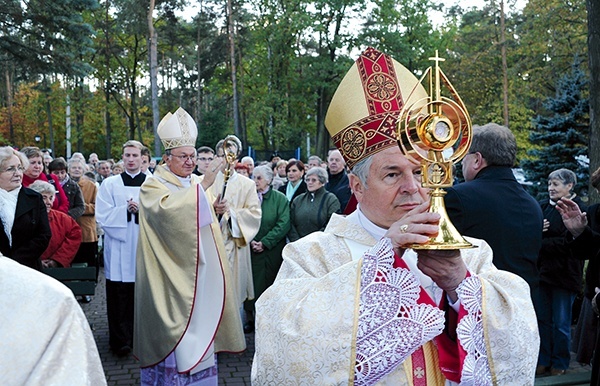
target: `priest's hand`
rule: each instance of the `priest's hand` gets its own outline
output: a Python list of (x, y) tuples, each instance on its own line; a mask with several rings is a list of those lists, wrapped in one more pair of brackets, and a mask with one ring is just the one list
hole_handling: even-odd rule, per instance
[(228, 212), (228, 205), (227, 200), (223, 199), (222, 201), (221, 199), (221, 195), (220, 193), (215, 201), (214, 200), (213, 206), (216, 214), (219, 215), (223, 215)]
[(455, 290), (458, 286), (467, 276), (467, 267), (462, 258), (459, 250), (417, 250), (418, 257), (417, 266), (424, 274), (428, 276), (442, 289), (447, 293), (452, 302), (456, 302), (458, 298)]
[(391, 239), (395, 252), (400, 256), (413, 244), (423, 244), (427, 242), (429, 238), (436, 235), (439, 230), (439, 225), (440, 215), (436, 213), (428, 213), (429, 202), (427, 201), (407, 213), (398, 221), (393, 224), (388, 230), (384, 236)]
[(138, 213), (139, 209), (139, 204), (132, 199), (134, 198), (130, 198), (127, 202), (127, 208), (128, 212), (133, 213)]
[(561, 215), (563, 222), (565, 226), (573, 236), (575, 238), (582, 234), (584, 230), (587, 225), (587, 217), (586, 212), (581, 212), (580, 208), (575, 202), (565, 197), (559, 200), (556, 205), (556, 209)]
[(202, 189), (206, 190), (214, 183), (216, 176), (223, 166), (224, 162), (223, 157), (215, 157), (209, 164), (204, 174), (203, 175), (203, 179), (201, 183)]

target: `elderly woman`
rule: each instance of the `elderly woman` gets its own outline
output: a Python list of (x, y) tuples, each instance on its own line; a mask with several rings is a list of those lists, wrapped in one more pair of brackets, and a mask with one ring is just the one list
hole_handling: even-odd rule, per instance
[(290, 160), (286, 166), (287, 181), (284, 185), (279, 188), (279, 191), (285, 194), (288, 200), (291, 204), (293, 200), (301, 194), (307, 191), (306, 184), (303, 178), (305, 171), (305, 166), (303, 162), (299, 160)]
[(555, 206), (557, 202), (563, 198), (568, 198), (573, 201), (585, 212), (584, 204), (572, 191), (576, 183), (576, 174), (566, 169), (559, 169), (550, 173), (548, 179), (548, 187), (549, 199), (540, 203), (544, 216), (542, 247), (539, 253), (538, 266), (540, 273), (540, 291), (539, 307), (537, 315), (541, 341), (540, 352), (536, 374), (541, 375), (549, 371), (553, 375), (563, 375), (569, 367), (572, 311), (572, 307), (576, 294), (581, 290), (582, 282), (583, 262), (571, 256), (569, 249), (565, 244), (565, 236), (567, 229), (564, 224), (561, 215)]
[[(259, 231), (250, 243), (251, 249), (252, 274), (253, 278), (255, 299), (256, 299), (273, 283), (282, 263), (282, 251), (286, 243), (286, 236), (290, 229), (290, 213), (288, 201), (282, 193), (270, 188), (274, 173), (269, 164), (254, 168), (253, 177), (261, 205), (262, 214)], [(247, 300), (244, 305), (246, 312), (246, 323), (243, 330), (247, 333), (254, 331), (254, 300)]]
[(27, 157), (8, 146), (0, 148), (0, 251), (3, 255), (11, 258), (22, 264), (35, 269), (41, 269), (40, 257), (47, 247), (51, 236), (50, 228), (44, 202), (39, 194), (22, 186), (23, 174), (28, 165)]
[(44, 173), (43, 155), (40, 149), (36, 147), (25, 147), (20, 150), (28, 158), (29, 165), (25, 170), (22, 183), (24, 187), (27, 187), (35, 181), (40, 180), (51, 183), (57, 191), (57, 198), (55, 201), (53, 209), (59, 210), (64, 213), (68, 213), (69, 209), (69, 202), (57, 176), (55, 175)]
[(272, 189), (277, 190), (287, 182), (287, 177), (286, 168), (288, 163), (289, 162), (285, 160), (281, 160), (279, 161), (278, 161), (276, 166), (274, 170), (274, 175), (272, 183)]
[(70, 267), (81, 242), (81, 230), (79, 226), (73, 218), (66, 214), (52, 209), (56, 193), (56, 189), (50, 183), (38, 180), (30, 185), (30, 189), (35, 191), (42, 196), (47, 212), (52, 235), (48, 247), (41, 256), (42, 268)]
[(324, 186), (328, 180), (328, 175), (326, 169), (319, 167), (313, 167), (307, 172), (305, 180), (307, 185), (307, 192), (300, 195), (292, 202), (290, 213), (291, 213), (291, 228), (288, 237), (290, 241), (295, 241), (311, 233), (324, 230), (332, 214), (340, 212), (340, 202), (334, 194), (325, 190)]
[(79, 159), (71, 159), (68, 164), (68, 171), (71, 179), (78, 184), (83, 196), (84, 204), (84, 210), (83, 215), (76, 220), (80, 227), (82, 232), (82, 241), (73, 263), (86, 263), (91, 267), (97, 267), (98, 257), (98, 235), (96, 223), (95, 210), (96, 198), (98, 190), (97, 184), (93, 178), (88, 178), (84, 176), (87, 166), (84, 162)]

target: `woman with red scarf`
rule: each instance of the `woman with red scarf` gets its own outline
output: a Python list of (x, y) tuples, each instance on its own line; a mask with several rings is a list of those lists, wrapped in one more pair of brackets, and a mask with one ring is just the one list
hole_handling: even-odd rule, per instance
[(67, 213), (69, 209), (69, 201), (58, 179), (55, 175), (44, 173), (43, 155), (41, 151), (38, 147), (25, 147), (20, 151), (29, 159), (29, 167), (24, 172), (22, 184), (26, 188), (35, 181), (40, 180), (47, 182), (53, 185), (57, 191), (55, 200), (52, 209)]

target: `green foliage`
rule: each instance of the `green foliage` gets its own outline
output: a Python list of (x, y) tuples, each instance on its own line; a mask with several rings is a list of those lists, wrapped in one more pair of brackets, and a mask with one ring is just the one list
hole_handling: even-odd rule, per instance
[[(310, 152), (324, 157), (331, 141), (323, 123), (332, 94), (360, 51), (370, 45), (391, 55), (417, 75), (429, 67), (436, 49), (446, 60), (441, 65), (468, 108), (474, 124), (503, 121), (502, 44), (507, 52), (509, 126), (517, 137), (519, 162), (534, 159), (534, 150), (545, 149), (546, 143), (529, 141), (533, 117), (548, 114), (542, 102), (555, 93), (555, 88), (576, 54), (587, 57), (585, 3), (556, 0), (530, 0), (522, 12), (509, 9), (506, 15), (506, 42), (501, 41), (499, 2), (485, 0), (478, 9), (441, 9), (436, 0), (234, 0), (235, 38), (239, 102), (239, 109), (247, 143), (259, 151), (290, 150), (305, 146), (307, 132), (312, 140)], [(45, 102), (49, 97), (57, 152), (64, 152), (64, 113), (66, 96), (71, 100), (74, 148), (85, 153), (95, 151), (102, 157), (119, 157), (121, 143), (132, 137), (149, 144), (153, 142), (150, 88), (148, 84), (148, 1), (102, 0), (99, 8), (96, 0), (56, 0), (52, 2), (0, 0), (0, 74), (6, 76), (0, 84), (0, 94), (5, 102), (0, 113), (0, 135), (8, 139), (11, 125), (18, 145), (28, 144), (37, 133), (50, 140)], [(157, 0), (153, 21), (158, 37), (158, 97), (161, 116), (182, 106), (196, 118), (200, 131), (198, 143), (212, 145), (232, 131), (232, 87), (225, 6), (222, 0), (200, 0), (197, 15), (178, 13), (186, 0)], [(437, 25), (430, 17), (430, 9), (443, 13), (443, 25)], [(52, 86), (45, 91), (34, 85), (42, 83), (42, 73)]]
[(198, 127), (199, 135), (196, 144), (198, 146), (208, 146), (214, 149), (217, 142), (230, 133), (230, 122), (225, 117), (226, 103), (216, 103), (213, 109), (206, 112), (201, 122), (200, 120)]
[(432, 56), (436, 51), (445, 52), (445, 45), (441, 38), (442, 33), (433, 26), (429, 18), (429, 12), (441, 9), (431, 0), (375, 0), (373, 9), (363, 26), (355, 42), (359, 47), (372, 46), (391, 55), (410, 70), (415, 73), (422, 72), (431, 65), (428, 57)]
[[(513, 52), (511, 60), (515, 73), (522, 82), (520, 86), (523, 93), (529, 97), (533, 108), (538, 114), (542, 109), (542, 102), (548, 95), (553, 93), (558, 80), (569, 70), (574, 56), (587, 57), (587, 36), (586, 7), (584, 1), (540, 0), (529, 0), (517, 21), (515, 33), (519, 38), (519, 43)], [(583, 63), (582, 69), (586, 71), (587, 64)]]
[(582, 188), (587, 189), (589, 174), (588, 168), (577, 161), (576, 156), (587, 155), (587, 147), (589, 135), (589, 108), (586, 90), (588, 83), (587, 77), (579, 67), (579, 61), (577, 57), (570, 73), (566, 74), (559, 80), (555, 97), (547, 99), (543, 106), (549, 110), (547, 114), (537, 116), (534, 121), (535, 131), (531, 133), (530, 140), (541, 148), (531, 150), (530, 154), (535, 159), (525, 161), (523, 165), (529, 180), (535, 183), (539, 183), (537, 192), (539, 199), (544, 197), (548, 194), (541, 191), (550, 172), (560, 168), (566, 168), (575, 172), (579, 178), (574, 192), (580, 193)]
[(84, 75), (90, 72), (91, 67), (80, 59), (93, 51), (91, 38), (94, 32), (89, 24), (84, 21), (82, 15), (83, 11), (98, 8), (97, 0), (57, 0), (51, 1), (35, 0), (24, 2), (12, 0), (0, 0), (0, 59), (4, 62), (9, 62), (20, 70), (19, 72), (23, 78), (29, 79), (36, 74), (49, 74), (54, 73)]
[[(447, 52), (447, 60), (442, 64), (444, 71), (448, 76), (469, 110), (473, 123), (485, 124), (491, 118), (501, 114), (502, 108), (502, 72), (499, 39), (500, 33), (497, 21), (497, 10), (489, 4), (480, 9), (470, 10), (457, 19), (458, 27), (455, 39), (450, 45)], [(498, 123), (502, 123), (503, 119), (494, 118)]]

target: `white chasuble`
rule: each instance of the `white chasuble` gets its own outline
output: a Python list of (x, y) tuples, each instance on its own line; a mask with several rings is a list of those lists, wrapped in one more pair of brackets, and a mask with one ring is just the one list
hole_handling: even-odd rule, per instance
[[(222, 233), (226, 252), (228, 257), (233, 278), (235, 283), (240, 308), (245, 300), (254, 298), (254, 292), (251, 265), (251, 254), (250, 243), (259, 231), (261, 218), (261, 207), (256, 190), (256, 184), (248, 178), (237, 173), (233, 172), (228, 182), (224, 199), (227, 200), (229, 212), (223, 216), (219, 225)], [(224, 182), (223, 174), (219, 173), (211, 187), (206, 190), (211, 204), (222, 193)]]
[[(334, 214), (325, 232), (317, 232), (285, 247), (283, 255), (284, 261), (276, 281), (257, 301), (256, 348), (252, 371), (253, 385), (334, 385), (363, 384), (390, 385), (453, 384), (445, 374), (465, 385), (533, 385), (539, 341), (535, 316), (527, 285), (522, 279), (510, 273), (497, 270), (492, 264), (492, 254), (488, 245), (480, 240), (469, 239), (479, 247), (461, 252), (470, 273), (457, 290), (460, 302), (454, 341), (456, 364), (449, 363), (445, 345), (449, 342), (443, 329), (449, 312), (440, 308), (445, 296), (439, 296), (422, 285), (419, 272), (413, 272), (407, 253), (396, 267), (390, 243), (385, 239), (378, 243), (360, 224)], [(352, 260), (361, 244), (366, 252), (358, 259)]]

